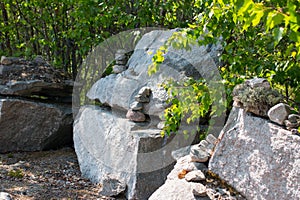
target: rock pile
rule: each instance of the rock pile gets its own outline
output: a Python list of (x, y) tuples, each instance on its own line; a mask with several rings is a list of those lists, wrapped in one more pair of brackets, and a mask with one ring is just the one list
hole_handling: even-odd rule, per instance
[[(255, 86), (250, 89), (239, 90), (242, 93), (236, 93), (235, 99), (239, 100), (234, 105), (242, 103), (243, 109), (239, 107), (233, 107), (231, 113), (225, 126), (221, 132), (219, 138), (220, 141), (215, 148), (215, 150), (209, 162), (209, 169), (226, 181), (248, 199), (299, 199), (300, 195), (299, 188), (300, 178), (300, 136), (293, 134), (298, 131), (287, 131), (299, 127), (299, 115), (292, 113), (292, 108), (286, 104), (282, 103), (277, 104), (280, 97), (273, 91), (269, 87), (267, 81), (260, 79), (249, 80), (248, 83), (255, 83), (259, 80), (264, 86), (259, 86), (255, 90)], [(256, 97), (253, 99), (241, 98), (245, 93), (247, 97)], [(262, 90), (266, 96), (264, 101)], [(284, 129), (282, 125), (287, 127), (288, 130)], [(237, 86), (236, 91), (242, 86)], [(262, 112), (258, 110), (258, 108), (262, 108)], [(262, 88), (269, 88), (268, 91)], [(251, 115), (250, 111), (256, 115)], [(266, 115), (270, 120), (266, 120)], [(260, 97), (256, 103), (257, 97)]]
[(217, 140), (212, 134), (210, 134), (205, 138), (207, 139), (203, 140), (198, 144), (192, 146), (190, 152), (191, 161), (194, 162), (207, 162), (209, 158), (212, 154), (214, 150)]
[(242, 108), (246, 111), (262, 117), (268, 117), (271, 121), (276, 123), (280, 125), (284, 125), (289, 130), (291, 130), (296, 133), (296, 129), (300, 126), (300, 115), (292, 108), (288, 105), (284, 103), (283, 96), (279, 94), (279, 92), (271, 88), (270, 83), (266, 79), (260, 78), (253, 78), (255, 79), (248, 80), (244, 83), (236, 86), (233, 91), (234, 106)]
[[(299, 199), (300, 195), (299, 189), (300, 177), (300, 136), (293, 134), (299, 126), (299, 121), (300, 117), (291, 107), (284, 103), (280, 103), (283, 99), (276, 90), (271, 89), (270, 84), (264, 79), (253, 79), (247, 81), (243, 84), (237, 86), (234, 90), (234, 106), (226, 123), (217, 140), (213, 135), (208, 135), (206, 139), (195, 145), (191, 146), (189, 155), (182, 157), (178, 159), (173, 171), (169, 174), (167, 180), (150, 198), (153, 200), (163, 199), (167, 200), (176, 199)], [(226, 182), (235, 188), (226, 187), (229, 191), (215, 184), (210, 185), (208, 177), (209, 175)], [(208, 163), (208, 169), (204, 168), (206, 163)], [(281, 126), (285, 126), (288, 130), (286, 130)], [(238, 194), (235, 189), (240, 193)]]
[(2, 56), (0, 66), (0, 152), (19, 151), (34, 151), (53, 148), (57, 148), (66, 145), (72, 144), (72, 112), (71, 108), (72, 90), (72, 81), (59, 70), (52, 68), (41, 56), (37, 56), (34, 60), (30, 61), (19, 58)]
[[(148, 72), (148, 67), (152, 62), (153, 54), (169, 39), (176, 30), (169, 31), (153, 31), (146, 34), (140, 39), (125, 67), (119, 70), (119, 65), (125, 66), (124, 52), (118, 51), (116, 55), (116, 63), (114, 73), (100, 79), (88, 90), (87, 97), (92, 100), (98, 100), (104, 107), (89, 105), (82, 106), (74, 122), (74, 143), (82, 174), (94, 182), (104, 184), (103, 192), (112, 196), (125, 195), (127, 199), (147, 199), (165, 180), (167, 175), (173, 167), (175, 162), (171, 155), (174, 150), (188, 146), (198, 139), (198, 135), (185, 139), (183, 134), (174, 135), (164, 138), (160, 137), (162, 121), (160, 117), (168, 105), (166, 102), (169, 97), (164, 88), (160, 87), (161, 83), (171, 78), (175, 80), (182, 80), (192, 76), (199, 77), (200, 73), (195, 66), (202, 70), (212, 72), (215, 66), (213, 60), (219, 54), (220, 48), (213, 46), (207, 51), (208, 47), (195, 45), (190, 51), (170, 49), (165, 56), (165, 60), (159, 72), (149, 77)], [(191, 131), (192, 124), (181, 129)], [(205, 70), (205, 66), (210, 69)], [(123, 189), (126, 184), (126, 190)]]
[(122, 72), (126, 70), (127, 69), (126, 64), (128, 60), (126, 53), (127, 52), (123, 49), (119, 49), (119, 51), (118, 49), (115, 55), (115, 60), (116, 64), (113, 67), (113, 72), (117, 74)]
[(150, 102), (151, 87), (142, 87), (139, 91), (137, 95), (134, 97), (135, 101), (130, 105), (130, 109), (128, 111), (126, 115), (126, 118), (132, 121), (137, 122), (144, 122), (146, 119), (146, 117), (144, 113), (143, 112), (144, 104), (146, 104)]
[(160, 199), (169, 200), (179, 199), (192, 200), (240, 200), (245, 199), (231, 188), (227, 187), (218, 180), (211, 176), (206, 166), (202, 163), (192, 162), (189, 156), (184, 156), (177, 160), (177, 162), (173, 169), (168, 176), (166, 182), (157, 190), (150, 196), (149, 200), (162, 200)]
[(295, 133), (297, 133), (297, 129), (300, 125), (300, 116), (299, 114), (295, 114), (296, 112), (288, 105), (283, 103), (279, 103), (271, 108), (268, 112), (268, 117), (269, 115), (270, 120), (280, 125), (282, 125), (286, 126), (287, 129)]

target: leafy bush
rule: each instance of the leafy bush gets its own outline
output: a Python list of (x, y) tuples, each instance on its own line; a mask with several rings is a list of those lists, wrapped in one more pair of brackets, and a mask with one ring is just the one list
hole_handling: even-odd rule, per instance
[(193, 16), (199, 12), (199, 8), (190, 6), (191, 0), (164, 0), (152, 1), (136, 0), (132, 1), (120, 0), (101, 1), (99, 0), (49, 0), (45, 1), (35, 0), (26, 1), (16, 0), (2, 0), (0, 3), (1, 14), (0, 21), (0, 55), (31, 57), (37, 55), (43, 55), (57, 67), (62, 68), (66, 71), (72, 73), (75, 79), (78, 68), (82, 61), (91, 50), (94, 47), (109, 37), (120, 32), (141, 27), (163, 27), (167, 28), (178, 27), (186, 27), (189, 22), (193, 21)]
[[(296, 0), (281, 1), (279, 0), (265, 0), (260, 1), (248, 0), (209, 0), (205, 1), (199, 0), (194, 3), (194, 7), (204, 8), (202, 13), (198, 13), (196, 22), (188, 25), (190, 27), (171, 37), (167, 43), (157, 51), (153, 59), (153, 63), (149, 68), (149, 74), (155, 73), (159, 69), (159, 65), (164, 61), (163, 54), (167, 51), (169, 46), (188, 49), (197, 41), (199, 45), (210, 45), (214, 43), (221, 42), (223, 48), (223, 52), (220, 61), (219, 69), (223, 79), (222, 83), (226, 89), (227, 99), (219, 104), (229, 109), (232, 103), (232, 98), (231, 94), (234, 86), (248, 78), (259, 77), (267, 78), (271, 82), (273, 87), (279, 90), (285, 97), (286, 101), (299, 110), (300, 100), (300, 12), (300, 2)], [(191, 84), (192, 88), (197, 88), (196, 94), (201, 94), (202, 98), (198, 98), (198, 101), (189, 101), (196, 92), (188, 93), (190, 86), (185, 88), (185, 98), (178, 98), (177, 93), (172, 96), (177, 99), (172, 101), (173, 105), (165, 111), (166, 123), (163, 133), (169, 134), (177, 129), (177, 126), (185, 113), (191, 113), (191, 116), (186, 120), (194, 120), (209, 112), (211, 116), (216, 114), (219, 115), (225, 110), (218, 107), (211, 107), (214, 100), (207, 89), (207, 83), (203, 80), (197, 80), (195, 85)], [(176, 91), (178, 84), (168, 84), (168, 90), (172, 91)], [(195, 106), (199, 106), (202, 108), (197, 108), (195, 113)], [(185, 82), (180, 85), (185, 87)], [(221, 96), (220, 100), (224, 100)]]

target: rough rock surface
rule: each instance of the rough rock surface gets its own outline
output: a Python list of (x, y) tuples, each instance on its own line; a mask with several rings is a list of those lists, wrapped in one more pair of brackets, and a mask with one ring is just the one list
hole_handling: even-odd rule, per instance
[(268, 117), (269, 115), (270, 120), (281, 125), (283, 125), (285, 120), (287, 120), (289, 115), (291, 114), (291, 107), (288, 105), (283, 103), (279, 103), (271, 108), (270, 109), (268, 112)]
[[(147, 199), (165, 180), (166, 176), (171, 170), (175, 161), (171, 156), (171, 151), (190, 145), (195, 139), (197, 135), (184, 139), (184, 134), (173, 135), (168, 138), (161, 138), (160, 134), (161, 130), (156, 127), (161, 121), (160, 117), (167, 106), (166, 102), (168, 95), (164, 88), (160, 87), (159, 84), (171, 78), (175, 80), (183, 80), (190, 76), (197, 78), (201, 77), (211, 78), (213, 72), (219, 73), (214, 62), (220, 52), (221, 48), (216, 46), (193, 46), (191, 51), (169, 49), (165, 56), (165, 60), (159, 72), (149, 77), (148, 72), (148, 67), (152, 62), (153, 55), (168, 39), (176, 30), (168, 31), (153, 31), (144, 35), (137, 44), (132, 55), (126, 64), (129, 68), (118, 74), (112, 74), (98, 80), (87, 93), (87, 97), (93, 100), (99, 100), (102, 105), (109, 106), (110, 110), (88, 106), (82, 107), (74, 122), (74, 143), (83, 175), (96, 182), (102, 182), (105, 174), (115, 174), (121, 182), (125, 182), (127, 186), (126, 197), (130, 199)], [(130, 108), (139, 110), (135, 114), (139, 112), (145, 114), (147, 118), (129, 118), (133, 112)], [(143, 103), (142, 107), (131, 107), (135, 102)], [(134, 121), (145, 121), (137, 123), (126, 120), (126, 112), (128, 118)], [(190, 130), (199, 124), (194, 123), (192, 128), (184, 128)]]
[(209, 163), (209, 169), (220, 176), (220, 178), (226, 181), (248, 199), (300, 199), (300, 137), (266, 120), (258, 117), (251, 116), (242, 109), (238, 108), (233, 108), (226, 125), (220, 135), (221, 141), (216, 147), (215, 151)]
[(0, 200), (12, 200), (11, 195), (8, 193), (4, 192), (0, 192)]
[(153, 31), (143, 36), (136, 46), (134, 51), (127, 64), (129, 69), (119, 74), (113, 74), (101, 79), (94, 84), (87, 95), (91, 99), (97, 99), (102, 103), (118, 109), (128, 110), (131, 103), (135, 101), (134, 97), (137, 95), (141, 88), (147, 87), (153, 92), (150, 96), (150, 103), (144, 105), (144, 113), (150, 115), (154, 115), (158, 116), (162, 114), (163, 110), (167, 106), (165, 102), (168, 96), (165, 90), (157, 85), (172, 77), (175, 80), (183, 80), (188, 76), (198, 78), (200, 77), (209, 78), (213, 72), (218, 73), (214, 62), (221, 50), (221, 46), (213, 46), (210, 48), (208, 54), (208, 47), (204, 46), (192, 46), (191, 51), (169, 49), (165, 56), (164, 62), (160, 68), (159, 73), (154, 74), (149, 77), (148, 72), (148, 67), (152, 62), (152, 58), (157, 49), (164, 44), (167, 40), (176, 30), (172, 30), (170, 31)]
[(0, 73), (0, 95), (9, 95), (26, 97), (30, 97), (33, 95), (40, 96), (57, 99), (58, 97), (62, 101), (66, 101), (71, 102), (72, 98), (73, 80), (72, 82), (71, 77), (59, 70), (52, 67), (44, 60), (39, 56), (35, 59), (31, 61), (19, 58), (1, 56)]
[[(88, 178), (94, 182), (103, 182), (106, 175), (110, 174), (120, 181), (126, 183), (127, 187), (126, 195), (128, 199), (145, 199), (149, 197), (153, 191), (160, 186), (164, 182), (165, 178), (173, 166), (174, 160), (170, 157), (171, 151), (166, 149), (165, 155), (159, 151), (167, 141), (160, 136), (160, 130), (154, 129), (147, 129), (147, 124), (137, 123), (129, 121), (125, 118), (125, 113), (118, 114), (106, 109), (93, 106), (85, 106), (80, 109), (79, 115), (74, 123), (74, 143), (80, 166), (83, 176)], [(105, 189), (107, 192), (109, 189)]]
[(16, 99), (0, 99), (0, 152), (19, 151), (35, 151), (53, 148), (57, 148), (62, 146), (72, 144), (72, 111), (70, 105), (59, 105), (35, 102)]
[[(184, 156), (178, 160), (174, 168), (170, 173), (167, 178), (166, 182), (157, 190), (150, 196), (149, 200), (185, 200), (226, 200), (240, 200), (245, 199), (239, 195), (230, 194), (227, 188), (222, 185), (216, 180), (210, 177), (202, 177), (205, 175), (201, 175), (201, 180), (187, 182), (184, 177), (189, 176), (190, 173), (197, 173), (201, 170), (203, 173), (207, 173), (207, 167), (202, 163), (196, 163), (191, 161), (189, 156)], [(182, 172), (186, 173), (181, 177)]]
[(268, 112), (271, 107), (283, 101), (283, 97), (279, 93), (279, 92), (275, 90), (270, 87), (270, 83), (265, 79), (261, 78), (256, 78), (245, 81), (244, 83), (243, 83), (236, 86), (235, 87), (232, 93), (234, 102), (234, 106), (237, 107), (243, 108), (245, 111), (253, 113), (259, 116), (268, 117)]
[(111, 177), (110, 175), (106, 175), (104, 179), (103, 180), (102, 184), (102, 188), (100, 192), (101, 195), (108, 196), (116, 196), (120, 195), (125, 192), (126, 188), (126, 184), (117, 179), (119, 178), (117, 177)]

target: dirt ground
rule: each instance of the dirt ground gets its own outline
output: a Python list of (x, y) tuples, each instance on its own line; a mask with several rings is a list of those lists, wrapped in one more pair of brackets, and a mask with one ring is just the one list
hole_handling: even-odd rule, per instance
[(93, 184), (89, 181), (81, 177), (76, 155), (72, 148), (64, 148), (64, 149), (53, 151), (33, 152), (0, 154), (0, 192), (6, 192), (10, 194), (14, 200), (44, 200), (65, 199), (67, 200), (72, 199), (97, 199), (102, 200), (111, 198), (99, 196), (99, 190), (101, 189), (101, 185)]

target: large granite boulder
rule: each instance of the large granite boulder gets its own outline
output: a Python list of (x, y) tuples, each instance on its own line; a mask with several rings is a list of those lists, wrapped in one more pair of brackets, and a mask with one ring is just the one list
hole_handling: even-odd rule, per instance
[[(74, 144), (80, 167), (83, 176), (87, 177), (94, 182), (98, 183), (107, 182), (106, 175), (112, 175), (114, 178), (127, 185), (126, 195), (128, 199), (145, 199), (149, 197), (153, 191), (159, 187), (164, 182), (167, 175), (172, 168), (175, 160), (170, 156), (173, 150), (181, 146), (186, 146), (194, 140), (193, 136), (185, 140), (183, 134), (179, 134), (168, 138), (161, 137), (159, 129), (149, 128), (149, 122), (139, 123), (135, 123), (130, 121), (125, 118), (125, 112), (112, 112), (110, 109), (93, 106), (83, 106), (80, 110), (78, 115), (74, 123)], [(107, 188), (104, 188), (106, 196), (108, 193)]]
[(137, 94), (140, 88), (147, 86), (151, 89), (152, 93), (150, 97), (150, 103), (146, 104), (144, 110), (145, 114), (157, 116), (161, 115), (164, 110), (167, 106), (165, 102), (168, 97), (166, 92), (159, 84), (171, 78), (175, 80), (183, 80), (190, 76), (196, 78), (203, 77), (210, 81), (212, 77), (217, 78), (219, 74), (214, 62), (222, 50), (221, 46), (192, 46), (190, 51), (182, 50), (176, 50), (170, 47), (166, 53), (164, 62), (160, 67), (159, 73), (153, 74), (150, 78), (148, 74), (148, 67), (152, 62), (152, 58), (154, 54), (172, 35), (177, 30), (172, 30), (168, 31), (153, 31), (143, 36), (136, 46), (133, 54), (127, 63), (128, 69), (119, 74), (113, 74), (101, 79), (94, 84), (87, 94), (90, 99), (97, 99), (102, 103), (111, 106), (112, 108), (128, 110), (130, 104), (134, 102), (134, 98)]
[(220, 176), (220, 178), (226, 181), (240, 192), (244, 196), (248, 199), (300, 199), (300, 137), (265, 119), (253, 116), (242, 109), (234, 107), (225, 126), (220, 135), (220, 143), (216, 146), (215, 151), (209, 163), (209, 169)]
[(0, 153), (15, 151), (35, 151), (61, 147), (65, 145), (70, 145), (72, 142), (72, 110), (70, 105), (60, 105), (44, 103), (40, 103), (31, 101), (16, 99), (0, 99)]
[(68, 75), (59, 70), (54, 68), (40, 56), (36, 56), (34, 60), (26, 60), (22, 58), (1, 56), (0, 65), (0, 152), (17, 151), (33, 151), (59, 148), (63, 146), (72, 144), (72, 126), (73, 122), (72, 115), (72, 106), (71, 108), (73, 82)]
[[(210, 78), (214, 72), (218, 73), (214, 60), (222, 49), (218, 46), (192, 46), (191, 51), (169, 49), (165, 56), (165, 61), (160, 68), (159, 72), (149, 77), (148, 72), (148, 67), (152, 62), (153, 55), (168, 39), (176, 30), (168, 31), (153, 31), (144, 35), (137, 44), (132, 55), (124, 68), (116, 74), (112, 74), (98, 80), (87, 93), (87, 97), (92, 100), (99, 100), (101, 104), (109, 108), (93, 106), (82, 106), (76, 118), (74, 124), (74, 143), (79, 162), (80, 168), (84, 176), (94, 181), (107, 185), (109, 177), (113, 177), (111, 181), (114, 187), (104, 188), (102, 193), (107, 195), (111, 189), (111, 196), (125, 194), (128, 199), (147, 199), (165, 180), (167, 175), (171, 170), (175, 162), (171, 155), (172, 151), (199, 141), (197, 134), (191, 135), (187, 140), (181, 131), (186, 130), (195, 130), (199, 124), (199, 121), (188, 126), (182, 125), (179, 130), (179, 134), (168, 137), (162, 138), (158, 127), (161, 123), (160, 117), (167, 106), (168, 94), (159, 84), (170, 78), (179, 81), (191, 76), (195, 78), (203, 77)], [(120, 190), (125, 183), (127, 187), (125, 191)]]

